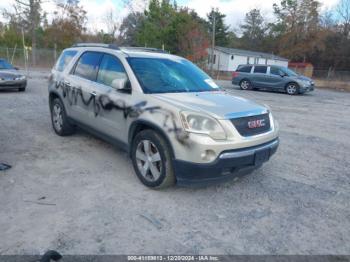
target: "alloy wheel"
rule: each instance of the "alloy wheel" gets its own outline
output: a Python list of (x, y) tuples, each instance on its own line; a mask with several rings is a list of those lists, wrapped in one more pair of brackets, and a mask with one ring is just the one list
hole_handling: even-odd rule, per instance
[(55, 104), (53, 107), (52, 118), (53, 118), (53, 122), (54, 126), (57, 131), (61, 131), (63, 124), (63, 120), (62, 109), (60, 105), (59, 104)]
[(250, 82), (246, 80), (244, 80), (243, 82), (242, 80), (241, 87), (243, 90), (246, 90), (250, 88)]
[(289, 84), (287, 87), (287, 93), (291, 95), (294, 95), (297, 91), (297, 86), (294, 84)]
[(138, 169), (142, 176), (147, 180), (151, 182), (157, 181), (160, 176), (162, 171), (162, 161), (160, 153), (157, 147), (149, 140), (141, 140), (137, 146), (136, 153), (136, 161)]

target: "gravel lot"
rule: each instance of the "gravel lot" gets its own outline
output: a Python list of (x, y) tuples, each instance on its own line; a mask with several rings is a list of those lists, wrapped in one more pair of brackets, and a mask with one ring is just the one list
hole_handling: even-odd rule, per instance
[(224, 82), (230, 93), (252, 99), (270, 105), (281, 126), (281, 145), (278, 152), (270, 162), (254, 173), (238, 180), (216, 186), (195, 189), (177, 187), (161, 191), (154, 191), (146, 188), (139, 182), (133, 171), (131, 162), (125, 153), (82, 131), (78, 131), (74, 136), (64, 138), (56, 136), (51, 127), (48, 106), (46, 73), (33, 73), (26, 93), (0, 92), (0, 160), (14, 166), (8, 171), (0, 173), (0, 254), (37, 254), (49, 249), (55, 249), (65, 254), (269, 254), (350, 254), (350, 94), (325, 90), (318, 90), (311, 94), (293, 97), (283, 94), (265, 92), (241, 91)]

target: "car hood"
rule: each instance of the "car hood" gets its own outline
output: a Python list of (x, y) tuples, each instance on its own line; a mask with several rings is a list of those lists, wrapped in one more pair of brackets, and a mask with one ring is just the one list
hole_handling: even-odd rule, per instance
[(13, 70), (0, 70), (0, 78), (6, 78), (4, 79), (10, 78), (14, 78), (22, 76), (22, 75), (17, 72)]
[(218, 119), (230, 119), (249, 116), (262, 114), (268, 112), (267, 108), (264, 107), (244, 98), (234, 96), (227, 93), (218, 91), (220, 92), (209, 92), (187, 93), (177, 93), (157, 94), (153, 94), (154, 97), (163, 101), (167, 103), (167, 104), (171, 104), (182, 110), (199, 112), (210, 115)]
[(314, 81), (310, 78), (302, 75), (298, 75), (296, 78), (299, 80), (306, 81)]

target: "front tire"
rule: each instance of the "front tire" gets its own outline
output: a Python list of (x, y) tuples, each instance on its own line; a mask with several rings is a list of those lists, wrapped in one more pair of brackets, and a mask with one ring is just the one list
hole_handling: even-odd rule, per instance
[(243, 90), (247, 90), (251, 89), (251, 83), (250, 81), (245, 79), (246, 80), (242, 80), (240, 83), (240, 88)]
[(172, 163), (172, 159), (169, 147), (163, 137), (154, 131), (152, 130), (144, 130), (136, 135), (133, 141), (132, 146), (131, 156), (135, 172), (142, 183), (148, 187), (158, 189), (169, 187), (174, 185), (176, 180), (175, 177)]
[(54, 130), (57, 135), (62, 136), (67, 136), (73, 134), (75, 130), (74, 126), (70, 123), (65, 110), (64, 106), (62, 102), (59, 98), (55, 98), (52, 102), (51, 109), (51, 115), (52, 125)]
[(295, 95), (299, 94), (299, 86), (295, 83), (289, 83), (286, 87), (286, 93), (290, 95)]

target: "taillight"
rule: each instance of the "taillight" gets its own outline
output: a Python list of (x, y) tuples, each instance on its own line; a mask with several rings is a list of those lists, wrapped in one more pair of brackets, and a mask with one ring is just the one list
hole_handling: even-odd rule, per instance
[(233, 72), (232, 74), (232, 78), (235, 78), (239, 76), (239, 72)]

